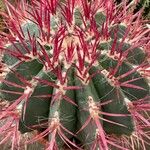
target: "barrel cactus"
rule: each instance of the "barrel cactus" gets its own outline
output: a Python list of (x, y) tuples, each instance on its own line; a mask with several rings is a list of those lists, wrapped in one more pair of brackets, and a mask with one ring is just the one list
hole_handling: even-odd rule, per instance
[(136, 3), (136, 0), (128, 4), (126, 0), (118, 5), (113, 0), (59, 0), (32, 0), (30, 3), (23, 0), (13, 7), (8, 1), (5, 1), (7, 12), (4, 16), (10, 33), (1, 33), (1, 44), (0, 49), (2, 53), (1, 59), (0, 86), (0, 99), (1, 97), (0, 119), (3, 123), (0, 127), (0, 135), (2, 138), (0, 145), (11, 139), (11, 149), (23, 149), (24, 145), (30, 144), (38, 142), (44, 146), (35, 149), (58, 150), (74, 149), (80, 150), (83, 149), (88, 150), (92, 149), (97, 150), (133, 150), (149, 149), (150, 131), (150, 123), (149, 114), (150, 108), (149, 93), (149, 71), (150, 66), (149, 61), (149, 36), (150, 30), (149, 25), (144, 22), (141, 17), (141, 10), (134, 14), (132, 9)]

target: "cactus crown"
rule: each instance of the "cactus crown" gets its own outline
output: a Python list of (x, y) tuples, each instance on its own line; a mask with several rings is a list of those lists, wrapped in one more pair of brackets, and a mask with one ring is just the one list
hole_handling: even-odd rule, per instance
[[(69, 148), (84, 149), (106, 150), (111, 149), (129, 149), (143, 147), (147, 146), (149, 137), (145, 130), (150, 127), (150, 123), (147, 118), (148, 114), (145, 115), (142, 110), (147, 112), (150, 110), (149, 97), (149, 83), (148, 78), (149, 74), (149, 54), (147, 51), (149, 38), (148, 36), (150, 29), (143, 25), (143, 20), (140, 18), (141, 10), (135, 14), (132, 13), (133, 2), (128, 4), (126, 0), (117, 6), (113, 1), (101, 0), (90, 1), (84, 0), (67, 0), (63, 1), (49, 0), (34, 1), (29, 4), (25, 2), (18, 3), (16, 10), (9, 2), (6, 2), (8, 13), (5, 15), (10, 33), (1, 35), (3, 36), (1, 49), (3, 53), (1, 64), (1, 75), (0, 94), (3, 106), (1, 110), (0, 119), (6, 122), (0, 129), (6, 139), (13, 136), (12, 147), (18, 147), (22, 145), (16, 140), (22, 138), (29, 133), (36, 131), (36, 135), (30, 139), (25, 139), (26, 144), (44, 139), (46, 149), (48, 150)], [(133, 141), (132, 144), (124, 144), (124, 141), (133, 139), (137, 137), (141, 144), (137, 146)]]

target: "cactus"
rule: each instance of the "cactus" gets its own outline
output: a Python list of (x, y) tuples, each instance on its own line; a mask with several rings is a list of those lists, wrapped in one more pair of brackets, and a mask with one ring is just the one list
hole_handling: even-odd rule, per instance
[(25, 1), (18, 2), (16, 8), (12, 6), (9, 2), (5, 0), (5, 4), (7, 7), (7, 13), (4, 17), (7, 23), (9, 33), (2, 36), (0, 49), (3, 55), (1, 59), (0, 90), (1, 106), (0, 120), (4, 122), (0, 127), (0, 136), (3, 137), (0, 144), (4, 143), (10, 138), (12, 149), (23, 149), (23, 145), (31, 144), (38, 141), (48, 150), (62, 149), (95, 150), (118, 150), (145, 149), (150, 147), (149, 143), (150, 137), (149, 132), (150, 128), (149, 111), (150, 111), (149, 90), (149, 70), (150, 66), (149, 61), (149, 37), (150, 29), (148, 25), (143, 24), (140, 11), (133, 15), (134, 2), (128, 4), (126, 0), (118, 5), (111, 0), (97, 0), (93, 1), (83, 0), (66, 0), (62, 1), (52, 0), (34, 0), (29, 3)]

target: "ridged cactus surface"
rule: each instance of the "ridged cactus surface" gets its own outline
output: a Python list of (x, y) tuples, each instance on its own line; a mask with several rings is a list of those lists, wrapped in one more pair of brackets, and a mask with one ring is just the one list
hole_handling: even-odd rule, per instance
[[(10, 138), (12, 142), (12, 149), (19, 149), (25, 144), (33, 143), (37, 141), (43, 142), (46, 150), (68, 149), (103, 150), (130, 150), (135, 149), (140, 150), (144, 148), (148, 150), (150, 137), (149, 133), (150, 129), (149, 110), (150, 112), (149, 89), (149, 70), (150, 66), (149, 61), (149, 38), (150, 28), (142, 23), (145, 22), (140, 18), (141, 12), (133, 14), (132, 9), (134, 2), (127, 4), (127, 0), (116, 6), (115, 1), (99, 0), (92, 1), (82, 0), (68, 0), (64, 1), (50, 0), (34, 0), (29, 3), (24, 1), (17, 4), (15, 9), (10, 3), (5, 1), (7, 8), (7, 14), (4, 16), (7, 21), (8, 34), (2, 34), (0, 49), (3, 55), (1, 61), (0, 92), (1, 104), (0, 119), (5, 122), (0, 128), (0, 134), (3, 138), (0, 144), (2, 144)], [(31, 131), (35, 135), (31, 138), (27, 136)], [(23, 144), (19, 140), (24, 139)]]

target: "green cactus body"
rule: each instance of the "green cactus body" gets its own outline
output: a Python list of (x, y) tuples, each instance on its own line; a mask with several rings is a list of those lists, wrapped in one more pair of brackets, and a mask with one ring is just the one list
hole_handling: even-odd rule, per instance
[[(134, 30), (132, 26), (126, 22), (125, 17), (120, 18), (111, 10), (116, 9), (114, 2), (106, 2), (106, 4), (100, 1), (91, 2), (80, 0), (78, 2), (66, 0), (62, 2), (53, 1), (40, 2), (29, 4), (24, 3), (25, 8), (22, 11), (18, 6), (18, 24), (11, 20), (8, 26), (12, 37), (15, 36), (16, 42), (10, 40), (9, 45), (7, 44), (2, 47), (3, 52), (2, 63), (2, 67), (3, 71), (0, 86), (0, 98), (6, 103), (3, 112), (15, 112), (18, 117), (18, 131), (20, 135), (28, 134), (32, 131), (38, 131), (39, 135), (35, 135), (32, 139), (25, 141), (25, 143), (31, 143), (44, 138), (46, 150), (64, 149), (107, 150), (112, 148), (128, 150), (132, 149), (134, 144), (123, 144), (122, 138), (130, 140), (134, 134), (137, 138), (138, 134), (143, 133), (145, 145), (139, 146), (139, 148), (144, 147), (150, 137), (146, 133), (144, 127), (150, 128), (150, 123), (139, 111), (143, 110), (143, 105), (145, 104), (145, 111), (148, 111), (150, 107), (149, 98), (150, 95), (148, 78), (143, 73), (144, 68), (149, 68), (149, 55), (145, 50), (143, 44), (143, 40), (147, 38), (139, 35), (140, 38), (132, 37)], [(11, 16), (15, 21), (14, 9), (7, 4), (11, 12)], [(127, 15), (129, 22), (134, 21), (131, 16)], [(8, 117), (2, 113), (1, 119)], [(138, 133), (138, 128), (141, 124), (140, 133)], [(146, 35), (150, 29), (145, 30)], [(142, 138), (140, 134), (138, 139)], [(14, 24), (14, 28), (10, 27)], [(138, 118), (141, 121), (137, 122)], [(132, 11), (127, 9), (126, 11)]]

